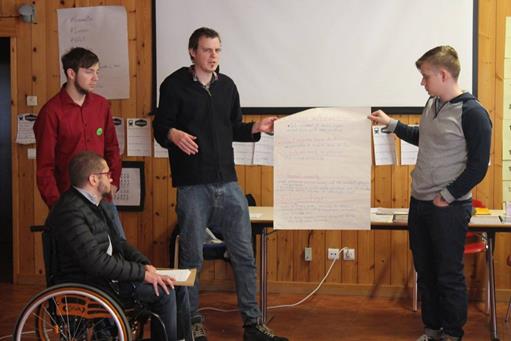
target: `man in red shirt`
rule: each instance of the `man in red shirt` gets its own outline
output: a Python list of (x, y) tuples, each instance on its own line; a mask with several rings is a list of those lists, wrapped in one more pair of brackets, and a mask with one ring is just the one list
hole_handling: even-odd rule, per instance
[[(108, 101), (103, 97), (92, 92), (98, 80), (99, 60), (96, 54), (84, 48), (76, 47), (62, 56), (62, 64), (67, 80), (59, 92), (43, 106), (34, 125), (37, 153), (37, 186), (45, 203), (51, 208), (63, 192), (70, 188), (70, 180), (68, 172), (68, 164), (73, 156), (83, 151), (92, 151), (103, 157), (107, 162), (112, 174), (112, 193), (116, 192), (119, 186), (121, 170), (121, 161), (119, 153), (119, 147)], [(124, 237), (124, 233), (120, 224), (120, 234)]]

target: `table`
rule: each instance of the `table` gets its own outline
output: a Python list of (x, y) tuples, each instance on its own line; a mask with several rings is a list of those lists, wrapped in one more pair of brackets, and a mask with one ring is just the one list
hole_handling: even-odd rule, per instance
[[(260, 270), (260, 305), (263, 322), (266, 322), (267, 316), (267, 234), (266, 229), (273, 226), (273, 207), (250, 206), (249, 209), (253, 232), (261, 235)], [(486, 258), (490, 287), (490, 323), (491, 341), (499, 340), (497, 328), (496, 313), (495, 281), (494, 264), (494, 253), (496, 233), (501, 232), (511, 232), (511, 223), (479, 223), (475, 224), (471, 223), (468, 230), (475, 232), (483, 232), (487, 234), (487, 245)], [(395, 222), (391, 223), (377, 222), (371, 222), (371, 230), (408, 230), (407, 222)], [(492, 211), (493, 214), (500, 211)]]

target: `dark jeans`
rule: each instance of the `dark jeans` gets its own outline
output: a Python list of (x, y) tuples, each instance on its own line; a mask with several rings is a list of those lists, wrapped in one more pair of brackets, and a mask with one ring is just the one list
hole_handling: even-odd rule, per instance
[[(160, 318), (165, 328), (167, 335), (167, 340), (164, 339), (159, 322), (155, 321), (151, 322), (151, 340), (173, 341), (184, 339), (188, 341), (193, 340), (191, 332), (191, 325), (188, 292), (186, 287), (176, 286), (174, 290), (170, 290), (170, 294), (166, 295), (164, 291), (160, 287), (160, 293), (157, 297), (151, 284), (144, 283), (134, 283), (136, 297), (143, 303), (147, 305), (151, 312), (157, 314)], [(133, 287), (129, 284), (132, 287), (122, 285), (121, 296), (127, 297), (132, 293)]]
[(440, 208), (433, 205), (432, 201), (420, 201), (413, 198), (411, 200), (408, 220), (410, 244), (413, 255), (414, 265), (418, 275), (418, 285), (421, 297), (422, 319), (426, 328), (437, 330), (443, 328), (444, 332), (450, 336), (463, 337), (463, 327), (467, 319), (467, 292), (464, 274), (464, 263), (463, 259), (465, 238), (471, 216), (472, 206), (471, 201), (453, 202), (448, 207)]

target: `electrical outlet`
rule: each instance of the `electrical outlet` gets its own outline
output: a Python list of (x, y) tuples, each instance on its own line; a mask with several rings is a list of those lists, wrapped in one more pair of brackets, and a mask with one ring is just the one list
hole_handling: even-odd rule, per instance
[(26, 98), (26, 102), (27, 106), (37, 106), (37, 96), (31, 96), (29, 94)]
[(312, 248), (310, 247), (305, 247), (304, 252), (304, 260), (307, 261), (312, 261)]
[(339, 255), (340, 251), (338, 248), (328, 248), (327, 252), (327, 256), (329, 260), (334, 260), (334, 259), (338, 260), (339, 259)]
[(347, 248), (349, 249), (345, 249), (345, 251), (343, 253), (343, 260), (355, 260), (355, 249), (351, 248)]

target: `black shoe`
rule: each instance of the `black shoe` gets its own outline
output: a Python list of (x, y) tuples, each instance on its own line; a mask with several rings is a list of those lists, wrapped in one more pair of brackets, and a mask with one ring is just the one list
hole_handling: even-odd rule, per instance
[(265, 325), (261, 323), (249, 325), (244, 326), (244, 335), (243, 337), (244, 341), (288, 341), (288, 339), (284, 337), (275, 336), (272, 331)]
[(192, 323), (192, 333), (194, 341), (207, 341), (207, 337), (206, 330), (202, 322)]

